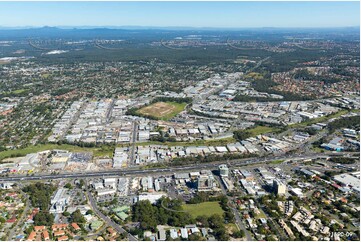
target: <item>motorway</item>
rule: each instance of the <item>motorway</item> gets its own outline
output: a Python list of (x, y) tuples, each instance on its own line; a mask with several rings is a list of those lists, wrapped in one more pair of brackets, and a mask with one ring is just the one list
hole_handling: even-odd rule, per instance
[[(162, 168), (158, 168), (146, 169), (139, 167), (126, 168), (92, 172), (80, 172), (66, 173), (43, 175), (33, 175), (29, 176), (23, 175), (17, 175), (6, 177), (1, 177), (0, 182), (15, 181), (34, 180), (64, 179), (65, 178), (84, 178), (95, 177), (118, 176), (147, 176), (154, 173), (157, 174), (164, 173), (185, 172), (194, 170), (207, 169), (215, 169), (221, 164), (227, 163), (231, 167), (243, 166), (255, 164), (260, 163), (260, 164), (274, 161), (279, 160), (298, 160), (316, 158), (326, 158), (334, 155), (337, 156), (341, 155), (345, 155), (347, 152), (338, 153), (330, 153), (324, 152), (326, 153), (293, 154), (289, 155), (284, 154), (270, 157), (257, 157), (233, 160), (226, 161), (224, 160), (213, 162), (208, 163), (192, 164), (182, 166)], [(359, 155), (359, 152), (350, 152), (346, 154), (353, 154)]]

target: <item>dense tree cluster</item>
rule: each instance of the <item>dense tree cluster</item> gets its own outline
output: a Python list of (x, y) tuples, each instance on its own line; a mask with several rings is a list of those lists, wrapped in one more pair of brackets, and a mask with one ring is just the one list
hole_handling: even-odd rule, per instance
[(40, 209), (41, 210), (46, 211), (48, 208), (50, 204), (50, 200), (53, 193), (56, 189), (56, 187), (51, 184), (47, 184), (39, 182), (38, 182), (34, 184), (31, 184), (23, 188), (23, 191), (29, 195), (29, 198), (33, 207), (39, 207)]
[(232, 101), (241, 102), (269, 102), (280, 101), (280, 99), (273, 98), (269, 97), (253, 97), (245, 95), (241, 95), (239, 94), (235, 96), (236, 97), (232, 99)]
[[(216, 239), (220, 241), (225, 241), (229, 240), (229, 236), (226, 230), (225, 223), (224, 224), (224, 219), (223, 217), (217, 214), (213, 214), (215, 215), (207, 216), (198, 216), (196, 219), (197, 223), (198, 223), (205, 227), (209, 227), (213, 229), (213, 233)], [(243, 237), (244, 235), (243, 233), (239, 234), (240, 233), (233, 233), (234, 238), (235, 237)]]
[(158, 224), (167, 224), (171, 226), (179, 226), (181, 227), (194, 222), (192, 218), (189, 213), (184, 212), (181, 206), (182, 202), (176, 199), (172, 200), (162, 197), (156, 204), (152, 204), (147, 200), (139, 201), (132, 207), (133, 213), (133, 217), (132, 218), (134, 222), (140, 222), (140, 228), (143, 230), (150, 230), (155, 231)]
[(307, 127), (305, 130), (308, 134), (313, 135), (317, 134), (317, 130), (311, 127)]
[(174, 137), (170, 137), (168, 133), (164, 133), (163, 131), (159, 131), (160, 135), (158, 135), (150, 137), (151, 142), (152, 141), (156, 141), (164, 143), (165, 142), (176, 142), (176, 139)]
[(85, 223), (86, 221), (84, 217), (81, 213), (79, 209), (75, 210), (71, 215), (69, 221), (72, 222), (76, 223), (81, 224)]
[(54, 215), (49, 213), (50, 212), (44, 211), (39, 211), (34, 217), (34, 225), (36, 226), (40, 226), (42, 225), (47, 226), (51, 226), (54, 222)]
[(252, 135), (249, 131), (245, 130), (236, 130), (238, 131), (234, 131), (234, 135), (233, 136), (236, 140), (241, 141), (246, 139), (252, 136)]
[(157, 98), (153, 99), (151, 103), (162, 102), (168, 102), (185, 103), (190, 103), (192, 102), (192, 98), (187, 97), (185, 98), (168, 97), (167, 97), (155, 97)]
[(232, 212), (230, 207), (228, 205), (228, 200), (227, 196), (221, 196), (220, 200), (220, 204), (225, 213), (224, 214), (224, 218), (227, 223), (234, 223), (235, 220), (233, 212)]
[(357, 116), (347, 117), (341, 118), (329, 123), (328, 126), (327, 126), (330, 131), (330, 132), (334, 132), (336, 130), (340, 128), (359, 128), (360, 126), (360, 117), (359, 115)]
[(73, 90), (69, 88), (59, 88), (61, 89), (56, 89), (51, 92), (51, 95), (54, 96), (59, 96), (67, 93)]
[(214, 214), (215, 215), (211, 215), (208, 219), (208, 223), (210, 228), (213, 229), (213, 233), (216, 239), (220, 241), (227, 241), (229, 240), (229, 236), (226, 230), (225, 226), (224, 221), (220, 215)]
[(353, 164), (357, 161), (356, 160), (355, 158), (347, 157), (331, 157), (329, 161), (336, 163), (343, 164)]

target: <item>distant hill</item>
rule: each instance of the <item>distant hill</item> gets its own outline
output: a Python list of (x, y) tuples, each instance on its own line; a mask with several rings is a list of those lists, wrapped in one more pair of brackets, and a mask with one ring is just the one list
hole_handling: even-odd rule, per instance
[(113, 27), (93, 27), (79, 26), (79, 28), (73, 27), (53, 27), (45, 26), (40, 28), (33, 28), (29, 27), (19, 28), (12, 28), (0, 27), (0, 39), (12, 39), (47, 38), (82, 39), (92, 39), (96, 38), (109, 39), (132, 39), (139, 38), (152, 40), (157, 39), (171, 39), (180, 36), (194, 35), (211, 36), (219, 36), (237, 38), (241, 36), (256, 37), (260, 39), (279, 39), (286, 35), (292, 34), (293, 35), (302, 34), (317, 35), (342, 36), (359, 36), (359, 27), (337, 28), (279, 28), (252, 28), (234, 29), (200, 28), (178, 27), (147, 27), (135, 26)]

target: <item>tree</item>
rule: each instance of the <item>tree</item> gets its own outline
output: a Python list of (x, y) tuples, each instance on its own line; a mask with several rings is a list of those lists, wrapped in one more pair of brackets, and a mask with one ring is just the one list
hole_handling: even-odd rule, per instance
[(235, 219), (234, 214), (230, 211), (226, 211), (224, 214), (225, 220), (229, 222), (229, 223), (233, 223)]
[(248, 131), (242, 130), (236, 130), (238, 131), (234, 131), (234, 138), (238, 140), (239, 141), (245, 140), (246, 139), (250, 137), (251, 137), (252, 134)]
[(72, 189), (72, 185), (69, 183), (67, 183), (64, 187), (64, 188), (71, 189)]
[(34, 226), (30, 225), (32, 226), (27, 227), (24, 231), (25, 234), (28, 235), (34, 230)]
[(175, 199), (171, 200), (171, 199), (162, 197), (164, 198), (159, 199), (157, 203), (153, 205), (147, 200), (137, 202), (132, 208), (133, 212), (133, 222), (140, 222), (140, 228), (144, 230), (149, 229), (155, 232), (155, 227), (159, 224), (167, 224), (173, 226), (181, 227), (187, 224), (195, 222), (188, 213), (182, 211), (182, 201)]
[(188, 236), (188, 238), (189, 241), (197, 241), (202, 240), (202, 238), (199, 234), (195, 233), (194, 233)]
[(72, 222), (82, 224), (86, 222), (85, 218), (84, 217), (81, 213), (79, 209), (78, 209), (72, 213), (70, 218), (70, 222)]
[(52, 184), (46, 184), (39, 182), (37, 182), (37, 183), (29, 185), (23, 188), (23, 191), (28, 194), (29, 194), (29, 198), (33, 207), (39, 207), (41, 211), (42, 210), (47, 210), (50, 203), (50, 198), (53, 193), (56, 189)]
[(116, 205), (118, 202), (117, 198), (114, 198), (110, 203), (110, 205)]
[(79, 184), (80, 189), (81, 188), (85, 185), (85, 181), (82, 179), (80, 179)]
[(232, 236), (235, 238), (241, 238), (245, 237), (245, 232), (242, 230), (238, 230), (240, 231), (236, 231), (232, 233)]
[(34, 225), (36, 226), (40, 226), (42, 225), (47, 226), (51, 226), (53, 224), (54, 220), (54, 215), (49, 213), (50, 212), (43, 211), (39, 211), (34, 217)]
[(138, 201), (137, 203), (133, 208), (133, 213), (134, 215), (132, 220), (140, 222), (140, 228), (144, 230), (150, 229), (154, 231), (155, 227), (156, 229), (157, 223), (156, 210), (148, 200)]
[(202, 216), (198, 216), (196, 219), (197, 222), (202, 224), (203, 227), (209, 227), (208, 218), (207, 216), (203, 215)]
[(88, 210), (86, 213), (86, 215), (93, 215), (95, 213), (91, 210)]

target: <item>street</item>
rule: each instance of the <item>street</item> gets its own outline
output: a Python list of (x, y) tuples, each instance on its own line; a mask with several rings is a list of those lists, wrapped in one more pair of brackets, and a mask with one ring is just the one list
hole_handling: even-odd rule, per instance
[(87, 188), (87, 196), (90, 203), (90, 205), (92, 209), (98, 217), (99, 217), (106, 223), (110, 226), (114, 228), (119, 234), (126, 233), (130, 241), (134, 241), (138, 240), (136, 238), (121, 227), (111, 219), (98, 210), (96, 202), (94, 198)]

